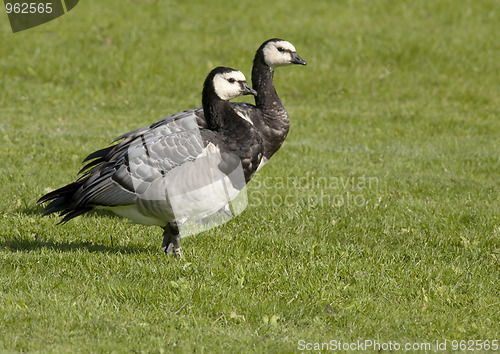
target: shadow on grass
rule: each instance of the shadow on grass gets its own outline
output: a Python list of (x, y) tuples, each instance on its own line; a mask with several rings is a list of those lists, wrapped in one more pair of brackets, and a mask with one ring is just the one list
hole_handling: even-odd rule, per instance
[[(113, 253), (129, 254), (151, 252), (151, 249), (138, 246), (130, 245), (125, 246), (115, 245), (108, 246), (108, 245), (97, 244), (93, 241), (83, 241), (77, 242), (61, 241), (55, 242), (51, 240), (43, 240), (37, 235), (33, 238), (15, 238), (8, 240), (0, 240), (0, 250), (13, 251), (33, 251), (43, 249), (47, 249), (59, 252), (71, 252), (81, 250), (87, 250), (88, 252)], [(121, 218), (110, 211), (94, 209), (78, 217), (89, 218), (97, 217), (117, 218)], [(31, 206), (17, 209), (18, 212), (27, 215), (43, 215), (46, 209), (41, 205), (33, 205)]]
[[(101, 209), (94, 209), (84, 214), (79, 216), (80, 217), (84, 217), (84, 218), (96, 216), (111, 218), (119, 218), (117, 215), (110, 211)], [(45, 207), (41, 205), (35, 205), (31, 206), (22, 208), (18, 208), (18, 211), (23, 214), (28, 215), (44, 215), (45, 209)]]
[(91, 241), (69, 242), (61, 241), (63, 242), (55, 242), (51, 240), (41, 240), (37, 237), (33, 239), (24, 238), (19, 240), (18, 238), (0, 241), (0, 248), (4, 251), (34, 251), (42, 249), (46, 249), (58, 252), (71, 252), (85, 250), (92, 253), (96, 252), (103, 253), (108, 253), (112, 254), (116, 253), (127, 254), (133, 254), (149, 252), (152, 250), (150, 249), (132, 245), (124, 246), (110, 246), (97, 244)]

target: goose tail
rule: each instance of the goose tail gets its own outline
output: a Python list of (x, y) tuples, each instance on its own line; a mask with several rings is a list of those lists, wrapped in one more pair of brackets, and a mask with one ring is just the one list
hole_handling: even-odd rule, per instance
[(50, 202), (45, 209), (44, 215), (47, 215), (59, 212), (63, 218), (58, 224), (63, 224), (75, 217), (90, 211), (93, 207), (83, 206), (78, 206), (75, 202), (74, 195), (86, 181), (86, 177), (78, 180), (58, 189), (48, 193), (40, 198), (36, 203), (39, 204)]

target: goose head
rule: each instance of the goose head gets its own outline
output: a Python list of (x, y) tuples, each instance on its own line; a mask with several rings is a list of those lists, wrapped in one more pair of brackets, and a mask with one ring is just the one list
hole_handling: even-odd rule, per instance
[(273, 68), (282, 66), (286, 66), (294, 64), (306, 65), (308, 63), (300, 57), (297, 52), (294, 46), (290, 42), (280, 39), (275, 38), (267, 41), (263, 43), (259, 49), (262, 53), (264, 62), (270, 67)]
[(205, 81), (204, 88), (204, 95), (210, 91), (212, 91), (216, 96), (222, 100), (230, 100), (241, 95), (251, 94), (256, 96), (257, 92), (251, 88), (242, 72), (231, 68), (223, 67), (218, 67), (210, 72)]

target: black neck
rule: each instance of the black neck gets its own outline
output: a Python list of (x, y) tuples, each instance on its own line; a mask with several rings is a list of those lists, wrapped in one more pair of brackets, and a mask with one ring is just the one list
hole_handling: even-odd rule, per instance
[(202, 99), (202, 103), (204, 111), (207, 124), (207, 128), (214, 131), (220, 131), (225, 124), (224, 117), (224, 113), (229, 110), (232, 110), (227, 103), (229, 103), (221, 99), (214, 93), (208, 93), (204, 92)]
[(235, 112), (229, 101), (223, 100), (214, 93), (203, 94), (202, 101), (203, 107), (208, 130), (220, 132), (229, 129), (234, 129), (242, 126), (246, 126), (246, 122)]
[(277, 108), (276, 104), (281, 107), (282, 105), (274, 86), (273, 80), (274, 70), (264, 62), (263, 55), (259, 50), (256, 55), (254, 61), (252, 71), (252, 86), (258, 93), (255, 99), (256, 105), (257, 107), (262, 109), (271, 108)]

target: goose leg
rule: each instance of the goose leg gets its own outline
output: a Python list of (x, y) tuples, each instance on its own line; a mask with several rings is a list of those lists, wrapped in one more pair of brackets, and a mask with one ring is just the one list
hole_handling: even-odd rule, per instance
[(166, 254), (170, 255), (174, 254), (182, 258), (182, 249), (180, 243), (180, 238), (181, 240), (178, 224), (174, 221), (166, 225), (163, 229), (164, 231), (163, 236), (162, 249)]

